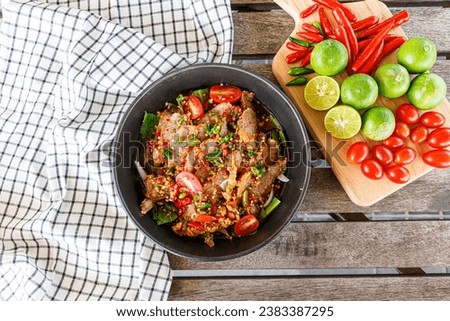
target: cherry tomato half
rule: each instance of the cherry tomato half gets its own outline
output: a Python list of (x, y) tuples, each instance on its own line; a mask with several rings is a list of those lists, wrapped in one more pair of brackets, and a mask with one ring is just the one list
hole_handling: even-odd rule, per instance
[(237, 236), (244, 236), (252, 233), (257, 230), (258, 226), (259, 228), (259, 223), (258, 219), (254, 216), (250, 214), (247, 214), (241, 218), (237, 221), (234, 227), (234, 231)]
[(434, 130), (428, 135), (427, 142), (431, 147), (438, 148), (445, 148), (449, 146), (450, 146), (450, 128), (443, 127)]
[(401, 147), (396, 150), (394, 154), (394, 162), (398, 165), (406, 165), (412, 163), (416, 157), (416, 152), (413, 148), (409, 147)]
[(372, 147), (372, 154), (375, 159), (383, 166), (386, 166), (393, 162), (394, 158), (394, 154), (393, 153), (387, 146), (383, 145), (379, 144), (381, 145), (376, 145)]
[(449, 151), (445, 149), (437, 149), (435, 150), (431, 150), (423, 154), (422, 157), (423, 161), (427, 164), (433, 167), (440, 168), (449, 168), (450, 166), (450, 151)]
[(420, 118), (419, 120), (422, 125), (425, 126), (429, 128), (437, 128), (442, 126), (445, 122), (445, 117), (441, 113), (433, 111), (428, 111), (430, 112), (425, 112)]
[(401, 138), (396, 136), (391, 136), (389, 137), (383, 141), (383, 144), (392, 150), (405, 145), (405, 143), (404, 139)]
[(383, 175), (383, 169), (380, 163), (377, 161), (373, 159), (366, 159), (361, 163), (361, 167), (360, 167), (363, 174), (367, 177), (374, 180), (381, 179)]
[(355, 164), (359, 164), (368, 157), (370, 151), (369, 147), (367, 143), (360, 141), (362, 142), (357, 142), (351, 145), (347, 151), (347, 161), (350, 163)]
[(204, 109), (201, 101), (197, 96), (191, 95), (187, 97), (185, 104), (185, 109), (190, 112), (190, 117), (192, 120), (196, 120), (201, 118), (204, 114)]
[(391, 181), (398, 184), (403, 184), (409, 181), (410, 177), (409, 171), (404, 167), (399, 165), (395, 165), (390, 167), (385, 168), (385, 173), (387, 178)]
[(177, 183), (178, 184), (183, 186), (187, 188), (190, 192), (194, 194), (198, 194), (203, 192), (203, 187), (201, 183), (197, 177), (193, 174), (189, 172), (185, 171), (183, 171), (178, 174), (175, 179)]
[(415, 144), (419, 144), (425, 141), (427, 141), (426, 140), (428, 136), (428, 130), (424, 125), (423, 127), (422, 125), (415, 128), (411, 131), (410, 138), (411, 142), (412, 142)]
[(236, 86), (231, 85), (227, 85), (220, 84), (216, 85), (213, 85), (210, 89), (210, 98), (216, 103), (220, 103), (225, 102), (234, 103), (240, 100), (242, 93), (241, 89)]
[(401, 138), (406, 139), (410, 134), (410, 130), (409, 126), (405, 123), (401, 122), (397, 122), (395, 126), (394, 135)]
[(411, 104), (406, 103), (401, 105), (396, 109), (395, 113), (397, 121), (405, 123), (409, 125), (416, 124), (419, 122), (419, 113), (417, 108)]

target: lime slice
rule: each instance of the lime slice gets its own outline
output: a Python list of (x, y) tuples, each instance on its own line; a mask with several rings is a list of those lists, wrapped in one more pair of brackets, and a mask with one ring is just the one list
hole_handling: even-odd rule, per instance
[(304, 92), (304, 97), (308, 105), (312, 108), (316, 110), (325, 110), (329, 109), (335, 105), (338, 101), (340, 96), (340, 87), (336, 80), (330, 77), (326, 76), (316, 76), (308, 81), (305, 87)]
[(324, 124), (327, 131), (334, 137), (340, 139), (348, 139), (356, 135), (359, 131), (361, 127), (361, 117), (357, 110), (352, 107), (345, 105), (339, 105), (329, 110), (325, 116), (324, 120)]

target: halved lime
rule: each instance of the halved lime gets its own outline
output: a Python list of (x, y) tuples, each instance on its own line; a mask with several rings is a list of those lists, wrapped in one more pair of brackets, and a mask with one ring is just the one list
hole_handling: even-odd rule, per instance
[(340, 139), (348, 139), (356, 135), (359, 131), (361, 127), (361, 117), (357, 110), (350, 106), (344, 105), (340, 105), (334, 107), (329, 110), (325, 116), (324, 123), (326, 130), (334, 137)]
[(340, 96), (340, 87), (336, 80), (330, 77), (326, 76), (316, 76), (308, 81), (304, 89), (304, 97), (308, 105), (312, 108), (318, 110), (325, 110), (329, 109), (335, 105), (338, 101)]

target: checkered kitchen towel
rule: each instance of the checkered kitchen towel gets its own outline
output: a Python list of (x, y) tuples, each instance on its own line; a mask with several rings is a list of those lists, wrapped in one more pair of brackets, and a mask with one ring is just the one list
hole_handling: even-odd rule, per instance
[(203, 62), (231, 62), (232, 24), (229, 0), (148, 0), (66, 1), (56, 3), (12, 2), (4, 7), (0, 41), (0, 299), (5, 300), (163, 300), (167, 298), (172, 276), (166, 253), (142, 235), (128, 219), (118, 200), (113, 184), (112, 168), (101, 165), (111, 157), (106, 147), (113, 139), (119, 120), (131, 102), (142, 89), (172, 69)]

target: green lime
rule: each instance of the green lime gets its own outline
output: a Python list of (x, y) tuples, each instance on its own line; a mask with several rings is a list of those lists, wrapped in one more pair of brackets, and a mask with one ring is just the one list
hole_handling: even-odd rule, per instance
[(341, 42), (331, 39), (327, 39), (315, 45), (311, 55), (310, 63), (315, 72), (321, 75), (328, 76), (332, 76), (336, 75), (345, 69), (347, 65), (348, 61), (348, 53), (345, 47)]
[(341, 100), (344, 104), (349, 105), (357, 109), (364, 109), (374, 104), (378, 96), (378, 87), (376, 81), (370, 76), (366, 74), (354, 74), (344, 80), (341, 85)]
[(445, 81), (439, 76), (433, 73), (424, 73), (414, 78), (408, 91), (407, 96), (409, 100), (413, 105), (419, 109), (424, 110), (432, 109), (440, 105), (446, 96), (447, 89)]
[(334, 107), (329, 110), (325, 116), (324, 120), (324, 124), (327, 131), (334, 137), (340, 139), (348, 139), (356, 135), (359, 131), (361, 127), (361, 117), (357, 110), (350, 106), (344, 105), (340, 105)]
[(437, 51), (435, 46), (433, 42), (427, 38), (418, 36), (420, 37), (414, 37), (409, 39), (400, 46), (398, 53), (398, 62), (402, 65), (411, 73), (422, 73), (428, 70), (433, 66), (436, 61), (437, 57)]
[(399, 64), (391, 63), (378, 67), (374, 75), (374, 78), (378, 85), (379, 93), (382, 96), (389, 98), (397, 98), (405, 94), (409, 88), (410, 82), (410, 76), (406, 68)]
[(364, 135), (368, 138), (372, 140), (379, 141), (383, 140), (391, 136), (394, 131), (396, 122), (394, 114), (389, 108), (382, 106), (374, 106), (365, 111), (362, 117), (362, 131)]
[(340, 94), (340, 90), (339, 85), (336, 80), (330, 77), (326, 76), (316, 76), (308, 81), (305, 87), (304, 92), (304, 96), (305, 100), (310, 107), (317, 110), (326, 110), (334, 106), (338, 102)]

